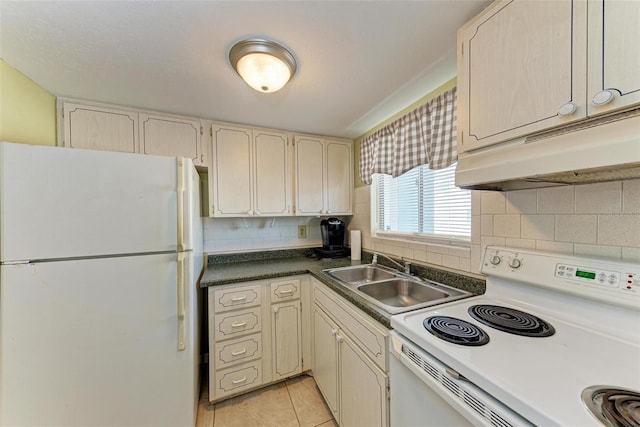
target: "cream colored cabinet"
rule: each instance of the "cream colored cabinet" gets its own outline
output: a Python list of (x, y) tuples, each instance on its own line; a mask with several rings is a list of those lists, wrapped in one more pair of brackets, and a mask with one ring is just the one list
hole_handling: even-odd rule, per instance
[(263, 364), (265, 330), (263, 308), (263, 286), (257, 282), (246, 285), (216, 288), (211, 286), (208, 290), (208, 319), (210, 352), (209, 363), (209, 399), (213, 401), (261, 386), (264, 381), (264, 368)]
[(458, 32), (458, 152), (467, 151), (585, 118), (586, 76), (586, 2), (579, 0), (563, 0), (543, 2), (527, 0), (503, 0), (494, 3)]
[(277, 380), (289, 377), (302, 372), (301, 335), (301, 311), (300, 300), (272, 305), (272, 335), (273, 357), (273, 379)]
[(303, 372), (303, 358), (306, 348), (311, 347), (303, 343), (303, 339), (310, 340), (309, 323), (303, 316), (303, 307), (308, 310), (309, 276), (294, 276), (271, 281), (250, 282), (218, 287), (209, 287), (208, 293), (209, 365), (209, 401), (218, 401)]
[(314, 305), (313, 312), (313, 349), (314, 359), (313, 370), (314, 378), (325, 399), (335, 419), (339, 419), (339, 400), (338, 389), (339, 385), (338, 370), (338, 344), (336, 338), (338, 327), (319, 306)]
[(589, 0), (588, 6), (589, 16), (588, 25), (589, 69), (588, 114), (592, 116), (630, 107), (640, 104), (640, 49), (638, 45), (640, 38), (640, 2), (636, 1), (602, 0)]
[(316, 381), (335, 418), (341, 427), (362, 426), (389, 426), (389, 416), (387, 348), (388, 331), (367, 318), (316, 280), (312, 279), (313, 285), (313, 370)]
[(300, 278), (269, 283), (272, 306), (272, 329), (273, 367), (273, 380), (283, 379), (302, 372), (302, 332), (301, 305), (300, 297), (301, 293)]
[(340, 403), (340, 425), (344, 427), (354, 426), (387, 426), (389, 417), (387, 401), (388, 382), (388, 376), (373, 363), (367, 360), (366, 356), (354, 342), (342, 331), (337, 337), (339, 349), (339, 360), (340, 364), (339, 375)]
[(291, 198), (290, 147), (287, 133), (260, 129), (254, 129), (253, 133), (254, 167), (255, 172), (254, 179), (255, 194), (254, 199), (254, 210), (256, 215), (269, 216), (283, 216), (292, 214)]
[(333, 215), (337, 214), (348, 215), (352, 214), (353, 190), (353, 146), (351, 142), (346, 142), (328, 139), (325, 140), (326, 158), (326, 194), (325, 199), (326, 209), (325, 213)]
[(352, 215), (353, 187), (353, 146), (351, 141), (347, 141), (309, 136), (295, 136), (296, 198), (296, 215)]
[(134, 153), (138, 152), (138, 113), (134, 111), (68, 102), (64, 102), (59, 107), (60, 115), (63, 125), (58, 127), (63, 129), (61, 145), (72, 148), (76, 148)]
[(291, 215), (291, 192), (288, 139), (286, 133), (224, 124), (213, 124), (212, 160), (212, 172), (210, 172), (210, 182), (211, 216), (220, 217), (261, 216), (282, 216)]
[(202, 141), (203, 128), (199, 120), (143, 113), (139, 113), (140, 143), (140, 152), (144, 154), (152, 154), (168, 156), (179, 156), (187, 158), (191, 158), (195, 166), (207, 166), (205, 156), (204, 145)]
[(609, 0), (563, 0), (543, 2), (528, 0), (498, 0), (458, 31), (458, 152), (460, 153), (518, 138), (614, 111), (628, 109), (640, 105), (640, 51), (637, 47), (637, 41), (640, 37), (640, 2)]
[(147, 154), (191, 158), (196, 166), (208, 167), (208, 146), (203, 138), (204, 129), (201, 121), (197, 119), (123, 108), (104, 104), (95, 104), (60, 100), (58, 105), (59, 115), (59, 144), (65, 147)]
[(325, 169), (325, 151), (323, 139), (319, 138), (295, 136), (295, 145), (296, 181), (296, 214), (301, 215), (316, 215), (323, 214), (325, 210), (324, 193)]
[(252, 148), (252, 129), (247, 128), (213, 124), (212, 167), (209, 172), (210, 180), (209, 184), (212, 204), (211, 216), (221, 217), (251, 215), (253, 211)]

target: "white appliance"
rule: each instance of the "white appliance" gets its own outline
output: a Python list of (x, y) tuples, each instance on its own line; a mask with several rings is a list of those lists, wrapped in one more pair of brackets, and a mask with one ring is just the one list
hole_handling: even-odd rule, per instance
[[(589, 399), (610, 402), (632, 418), (627, 425), (640, 425), (640, 265), (636, 264), (498, 247), (486, 247), (481, 269), (487, 276), (486, 294), (430, 308), (392, 316), (391, 362), (390, 367), (391, 395), (391, 424), (395, 427), (426, 425), (428, 420), (439, 420), (433, 425), (516, 426), (528, 425), (551, 426), (617, 426), (610, 404), (591, 413)], [(609, 397), (593, 392), (604, 387), (618, 389)], [(450, 333), (443, 338), (433, 333)]]
[(456, 165), (456, 186), (471, 189), (507, 191), (528, 188), (552, 186), (567, 184), (579, 184), (640, 178), (640, 119), (639, 110), (625, 112), (601, 119), (597, 119), (535, 135), (531, 135), (511, 141), (460, 154)]
[(199, 359), (197, 312), (197, 283), (203, 266), (202, 239), (197, 174), (188, 159), (4, 143), (0, 143), (0, 426), (56, 425), (61, 426), (194, 426), (198, 399)]

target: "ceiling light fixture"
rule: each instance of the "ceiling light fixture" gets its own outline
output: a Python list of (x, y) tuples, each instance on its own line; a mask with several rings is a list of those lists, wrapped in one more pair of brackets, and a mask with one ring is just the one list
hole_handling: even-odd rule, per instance
[(259, 92), (270, 93), (280, 90), (293, 76), (297, 69), (296, 61), (291, 52), (279, 44), (269, 40), (261, 39), (248, 39), (236, 43), (229, 52), (230, 63), (247, 84)]

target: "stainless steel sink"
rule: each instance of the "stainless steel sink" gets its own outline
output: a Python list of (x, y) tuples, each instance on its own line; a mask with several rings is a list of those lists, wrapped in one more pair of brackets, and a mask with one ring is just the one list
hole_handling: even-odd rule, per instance
[(402, 278), (398, 278), (377, 283), (357, 286), (357, 290), (364, 293), (377, 300), (383, 304), (395, 307), (406, 307), (411, 306), (429, 301), (435, 301), (447, 298), (450, 294), (416, 281)]
[(397, 276), (393, 270), (390, 271), (382, 267), (370, 265), (361, 265), (359, 266), (355, 266), (335, 269), (328, 271), (329, 275), (341, 281), (353, 284), (358, 284), (374, 282), (390, 279)]
[(322, 271), (358, 295), (391, 314), (395, 314), (444, 303), (472, 296), (471, 293), (435, 282), (420, 279), (392, 269), (378, 265), (365, 264), (363, 265), (324, 270)]

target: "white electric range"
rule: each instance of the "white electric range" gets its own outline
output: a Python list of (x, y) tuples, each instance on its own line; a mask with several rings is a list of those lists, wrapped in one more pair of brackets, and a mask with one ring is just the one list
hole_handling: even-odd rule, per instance
[[(482, 262), (482, 271), (487, 277), (486, 294), (434, 307), (392, 316), (391, 363), (391, 426), (468, 424), (506, 427), (522, 425), (555, 426), (640, 426), (640, 264), (628, 263), (507, 248), (487, 247)], [(589, 410), (603, 401), (610, 402), (602, 409)], [(616, 421), (616, 411), (629, 419)], [(611, 392), (599, 391), (605, 387), (616, 389)]]

